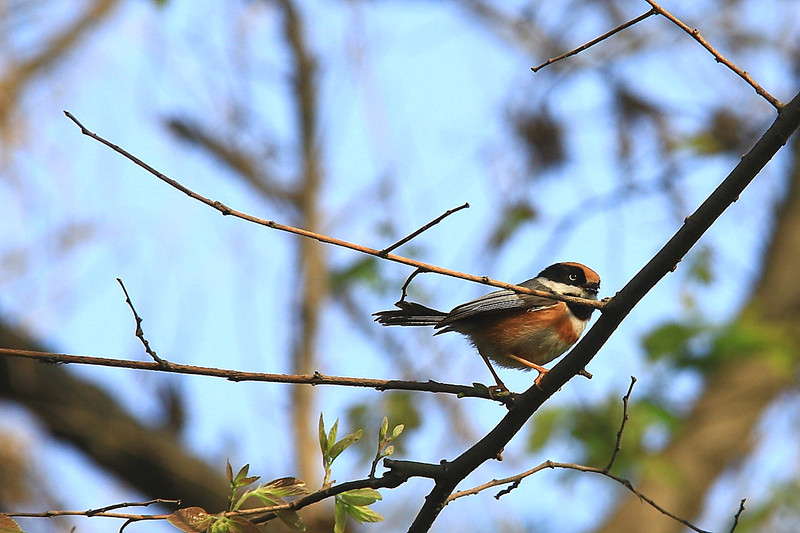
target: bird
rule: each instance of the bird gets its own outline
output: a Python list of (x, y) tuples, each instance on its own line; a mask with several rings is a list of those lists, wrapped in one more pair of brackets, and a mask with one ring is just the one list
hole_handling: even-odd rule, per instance
[[(594, 309), (591, 305), (555, 300), (540, 296), (518, 293), (511, 290), (498, 290), (459, 305), (447, 313), (414, 302), (402, 300), (394, 304), (398, 309), (374, 312), (375, 321), (384, 326), (433, 326), (436, 335), (449, 332), (456, 332), (466, 336), (485, 362), (497, 384), (495, 388), (499, 391), (509, 391), (493, 367), (492, 361), (501, 367), (538, 371), (538, 375), (534, 382), (538, 386), (548, 370), (543, 366), (560, 356), (576, 343), (589, 321)], [(596, 301), (600, 286), (600, 277), (594, 270), (578, 262), (561, 262), (550, 265), (534, 277), (518, 284), (526, 288)]]

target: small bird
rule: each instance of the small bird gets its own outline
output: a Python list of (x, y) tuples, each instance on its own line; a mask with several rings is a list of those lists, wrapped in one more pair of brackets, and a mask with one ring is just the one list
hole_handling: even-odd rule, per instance
[[(536, 386), (548, 370), (542, 366), (561, 355), (576, 342), (584, 330), (594, 310), (591, 306), (554, 300), (539, 296), (517, 293), (510, 290), (499, 290), (457, 306), (447, 313), (417, 303), (401, 300), (394, 305), (400, 309), (383, 311), (374, 314), (376, 321), (385, 326), (433, 326), (438, 334), (453, 331), (466, 335), (484, 360), (497, 383), (497, 388), (502, 391), (508, 390), (500, 379), (490, 361), (503, 367), (527, 370), (533, 369), (540, 372), (535, 381)], [(522, 287), (564, 295), (596, 300), (600, 285), (599, 275), (587, 266), (574, 262), (564, 262), (550, 265), (533, 278), (520, 283)]]

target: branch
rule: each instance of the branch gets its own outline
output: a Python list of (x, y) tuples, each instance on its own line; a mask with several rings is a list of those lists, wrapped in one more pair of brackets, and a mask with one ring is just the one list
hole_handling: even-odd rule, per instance
[(87, 129), (69, 111), (64, 111), (65, 115), (79, 127), (82, 133), (107, 146), (169, 185), (190, 197), (217, 210), (224, 216), (232, 216), (259, 225), (316, 240), (323, 243), (341, 247), (420, 269), (426, 271), (508, 290), (523, 294), (528, 294), (566, 302), (579, 304), (602, 310), (605, 302), (555, 294), (545, 291), (539, 291), (492, 279), (487, 276), (472, 275), (392, 254), (384, 254), (379, 250), (303, 229), (260, 218), (235, 210), (220, 202), (205, 197), (160, 172), (156, 169), (120, 147)]
[(783, 108), (784, 104), (764, 89), (746, 72), (727, 59), (702, 37), (698, 29), (692, 29), (653, 0), (644, 0), (651, 6), (651, 10), (618, 26), (606, 33), (566, 53), (550, 59), (539, 65), (531, 68), (534, 73), (551, 64), (577, 54), (597, 44), (621, 31), (642, 21), (655, 14), (663, 16), (688, 34), (709, 52), (713, 55), (716, 61), (724, 65), (740, 77), (754, 89), (756, 93), (766, 100), (779, 111)]
[(634, 376), (631, 376), (631, 382), (626, 394), (622, 397), (623, 407), (623, 414), (619, 429), (616, 436), (615, 446), (608, 464), (603, 471), (609, 472), (612, 468), (618, 454), (621, 450), (621, 441), (625, 426), (629, 417), (628, 410), (629, 400), (634, 386), (637, 380)]
[(162, 362), (136, 361), (80, 355), (74, 355), (26, 350), (0, 348), (0, 356), (4, 356), (33, 359), (50, 364), (80, 364), (191, 375), (222, 378), (235, 382), (245, 381), (321, 385), (332, 385), (369, 388), (373, 388), (379, 391), (400, 390), (452, 394), (462, 397), (482, 398), (500, 401), (489, 394), (488, 388), (479, 385), (470, 386), (429, 381), (386, 380), (362, 378), (327, 376), (317, 372), (310, 375), (299, 375), (250, 372), (228, 369), (188, 365), (162, 360)]
[(380, 251), (380, 255), (384, 256), (393, 250), (399, 247), (440, 222), (452, 214), (463, 209), (470, 207), (468, 202), (456, 207), (448, 210), (438, 217), (402, 239)]
[(530, 67), (534, 73), (551, 64), (577, 54), (599, 43), (604, 40), (629, 27), (644, 20), (649, 17), (659, 12), (654, 8), (649, 11), (620, 25), (606, 33), (562, 55), (549, 59), (543, 63), (535, 67)]
[(764, 98), (779, 111), (784, 107), (784, 104), (774, 97), (753, 80), (749, 74), (738, 67), (723, 56), (702, 37), (698, 29), (692, 29), (653, 0), (645, 0), (655, 10), (692, 37), (696, 41), (712, 54), (717, 62), (723, 64), (740, 77), (747, 83), (754, 88), (755, 92)]
[(464, 478), (486, 461), (497, 456), (506, 445), (545, 401), (589, 363), (615, 330), (638, 303), (660, 280), (673, 270), (704, 233), (739, 196), (800, 125), (800, 93), (780, 111), (774, 122), (755, 145), (707, 199), (685, 220), (683, 225), (652, 259), (606, 304), (603, 314), (572, 351), (545, 375), (538, 386), (533, 386), (517, 398), (509, 411), (493, 430), (453, 461), (442, 463), (442, 472), (408, 531), (412, 533), (427, 532), (444, 506), (448, 497)]
[(147, 354), (151, 356), (155, 362), (162, 366), (168, 365), (169, 363), (158, 356), (155, 351), (151, 349), (149, 343), (145, 337), (141, 324), (143, 320), (137, 313), (121, 278), (115, 278), (121, 287), (125, 296), (126, 300), (125, 300), (133, 314), (136, 326), (135, 335), (140, 340), (144, 347)]

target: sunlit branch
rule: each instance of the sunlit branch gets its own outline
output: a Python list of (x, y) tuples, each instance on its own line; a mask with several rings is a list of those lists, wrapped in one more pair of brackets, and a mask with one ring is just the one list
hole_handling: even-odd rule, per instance
[(235, 382), (245, 381), (319, 385), (331, 385), (368, 388), (372, 388), (379, 391), (400, 390), (452, 394), (465, 397), (500, 400), (492, 397), (485, 386), (470, 386), (444, 383), (433, 381), (386, 380), (322, 375), (318, 372), (308, 375), (277, 374), (241, 371), (237, 370), (188, 365), (162, 360), (162, 362), (136, 361), (80, 355), (75, 355), (4, 348), (0, 348), (0, 356), (5, 356), (32, 359), (51, 364), (78, 364), (203, 376), (226, 379)]
[(528, 294), (588, 306), (602, 311), (605, 305), (604, 301), (590, 300), (531, 289), (493, 279), (486, 276), (479, 276), (452, 270), (389, 253), (384, 255), (380, 250), (361, 245), (303, 229), (256, 217), (236, 210), (224, 204), (201, 195), (162, 173), (122, 148), (87, 129), (69, 111), (64, 111), (65, 115), (79, 127), (82, 133), (114, 150), (159, 179), (192, 198), (219, 211), (223, 216), (232, 216), (259, 225), (316, 240), (323, 243), (341, 247), (420, 269), (426, 271), (509, 290), (523, 294)]

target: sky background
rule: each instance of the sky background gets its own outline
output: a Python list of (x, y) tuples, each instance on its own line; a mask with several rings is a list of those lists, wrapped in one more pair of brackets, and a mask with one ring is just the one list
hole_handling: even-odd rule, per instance
[[(61, 112), (71, 111), (84, 125), (201, 194), (258, 217), (289, 223), (289, 217), (195, 150), (167, 135), (162, 120), (171, 116), (200, 117), (224, 134), (226, 116), (246, 124), (237, 141), (264, 150), (264, 162), (280, 176), (292, 176), (294, 126), (278, 10), (262, 2), (129, 2), (124, 2), (109, 23), (24, 97), (25, 127), (0, 183), (5, 214), (0, 225), (0, 312), (62, 352), (146, 360), (116, 278), (122, 278), (143, 321), (146, 336), (159, 355), (174, 362), (265, 372), (289, 372), (286, 355), (293, 337), (285, 302), (294, 288), (286, 283), (296, 237), (225, 217), (190, 199), (81, 133)], [(682, 212), (658, 193), (619, 195), (620, 183), (653, 184), (667, 171), (644, 130), (628, 168), (616, 158), (608, 77), (625, 81), (682, 117), (675, 122), (687, 135), (702, 125), (717, 98), (737, 100), (752, 109), (749, 126), (758, 133), (773, 119), (773, 109), (665, 20), (649, 19), (631, 30), (650, 42), (649, 52), (617, 60), (604, 44), (569, 60), (576, 66), (533, 74), (531, 57), (490, 33), (455, 4), (427, 2), (300, 2), (320, 69), (321, 132), (326, 180), (322, 200), (327, 234), (380, 249), (394, 240), (380, 230), (388, 222), (404, 234), (467, 200), (471, 205), (398, 250), (430, 263), (511, 282), (523, 281), (554, 261), (569, 260), (590, 264), (603, 277), (601, 297), (613, 295), (657, 251), (736, 163), (732, 157), (676, 158)], [(589, 366), (594, 380), (573, 379), (552, 401), (554, 405), (589, 405), (610, 395), (623, 396), (632, 374), (639, 378), (635, 394), (660, 388), (669, 401), (687, 406), (699, 389), (696, 374), (673, 375), (644, 361), (639, 339), (658, 324), (693, 313), (719, 325), (735, 315), (753, 279), (775, 201), (782, 193), (780, 154), (702, 241), (714, 249), (713, 269), (726, 274), (707, 287), (691, 282), (680, 271), (655, 287)], [(226, 457), (236, 466), (246, 462), (266, 480), (292, 474), (290, 436), (279, 431), (290, 401), (289, 387), (76, 366), (69, 370), (113, 390), (116, 398), (143, 420), (157, 422), (160, 390), (170, 385), (186, 396), (186, 446), (223, 471)], [(463, 339), (407, 330), (363, 333), (335, 303), (325, 307), (319, 369), (323, 374), (391, 379), (399, 376), (391, 354), (383, 352), (375, 335), (427, 343), (411, 363), (411, 377), (457, 383), (489, 382), (484, 365)], [(497, 503), (489, 493), (450, 504), (433, 531), (448, 531), (480, 508), (487, 524), (496, 519), (522, 531), (534, 515), (542, 530), (584, 531), (620, 489), (607, 480), (545, 472)], [(137, 498), (69, 448), (46, 439), (30, 415), (10, 404), (1, 405), (0, 420), (28, 443), (43, 483), (58, 487), (59, 508), (84, 509)], [(756, 505), (764, 482), (797, 474), (797, 450), (779, 445), (777, 435), (796, 432), (797, 407), (792, 403), (767, 416), (764, 449), (715, 491), (700, 525), (719, 530), (744, 496)], [(543, 106), (566, 123), (567, 163), (536, 176), (520, 191), (525, 162), (507, 124), (511, 113)], [(424, 426), (407, 437), (405, 459), (434, 462), (459, 454), (468, 444), (449, 435), (439, 404), (456, 400), (423, 398)], [(479, 469), (460, 488), (527, 469), (545, 459), (572, 461), (581, 455), (567, 440), (526, 456), (522, 434), (505, 450), (506, 461)], [(502, 206), (518, 195), (534, 199), (539, 216), (499, 252), (487, 254), (485, 245)], [(444, 310), (487, 291), (483, 286), (427, 274), (414, 280), (414, 297)], [(734, 58), (781, 99), (790, 97), (789, 70), (765, 51)], [(381, 291), (367, 285), (355, 291), (366, 314), (391, 307), (410, 268), (384, 262)], [(319, 387), (318, 405), (329, 423), (357, 402), (382, 401), (380, 392)], [(791, 35), (800, 17), (791, 2), (769, 2), (771, 9), (753, 9), (748, 23)], [(503, 407), (462, 399), (475, 436), (483, 435), (504, 413)], [(608, 29), (608, 21), (586, 16), (565, 27), (565, 40), (576, 46)], [(418, 480), (385, 495), (376, 509), (391, 519), (395, 502), (422, 497), (429, 484)], [(354, 453), (336, 462), (335, 479), (363, 477), (367, 470)], [(74, 16), (74, 2), (32, 14), (57, 26)], [(537, 16), (563, 25), (568, 3), (544, 2)], [(37, 46), (38, 32), (15, 31), (5, 44), (19, 50)], [(501, 376), (513, 390), (527, 389), (532, 375), (505, 371)], [(354, 251), (327, 249), (333, 265), (344, 266), (358, 259)], [(82, 531), (104, 531), (119, 525), (92, 520), (79, 523)], [(690, 21), (697, 14), (689, 1), (668, 6)], [(631, 18), (647, 10), (644, 1), (623, 4)], [(711, 19), (701, 30), (711, 41), (720, 27)], [(47, 525), (26, 520), (25, 529), (45, 532)], [(244, 110), (229, 104), (238, 99), (251, 104)], [(507, 510), (526, 509), (517, 522)], [(378, 427), (363, 428), (371, 440)]]

